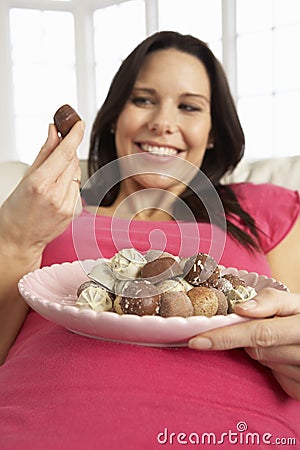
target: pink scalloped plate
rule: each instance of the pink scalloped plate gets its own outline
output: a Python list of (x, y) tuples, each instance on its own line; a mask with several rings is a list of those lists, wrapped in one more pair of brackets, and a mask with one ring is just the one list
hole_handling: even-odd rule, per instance
[[(31, 308), (45, 318), (75, 333), (97, 339), (122, 342), (150, 346), (186, 346), (189, 339), (199, 333), (212, 329), (239, 323), (249, 320), (234, 314), (220, 315), (209, 318), (202, 316), (195, 316), (187, 318), (177, 317), (164, 318), (157, 316), (151, 316), (119, 315), (113, 312), (106, 312), (98, 313), (90, 309), (79, 309), (75, 304), (77, 287), (88, 279), (87, 274), (101, 260), (86, 260), (69, 263), (57, 264), (39, 269), (27, 274), (20, 280), (18, 285), (20, 293)], [(287, 290), (285, 286), (274, 279), (251, 272), (234, 268), (222, 268), (222, 274), (229, 273), (236, 274), (245, 280), (246, 284), (255, 288), (257, 292), (266, 287), (271, 287), (281, 290)]]

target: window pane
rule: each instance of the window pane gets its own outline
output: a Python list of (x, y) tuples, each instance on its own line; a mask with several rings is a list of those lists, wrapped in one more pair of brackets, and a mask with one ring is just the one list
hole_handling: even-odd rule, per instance
[(222, 20), (221, 15), (221, 0), (185, 0), (183, 3), (182, 0), (159, 0), (159, 30), (174, 30), (183, 33), (195, 35), (201, 39), (207, 41), (216, 40), (221, 37), (221, 24)]
[(299, 0), (274, 0), (274, 25), (280, 26), (291, 25), (300, 23), (300, 4)]
[[(180, 32), (184, 34), (191, 34), (208, 43), (219, 41), (221, 39), (222, 31), (222, 15), (221, 0), (158, 0), (159, 10), (159, 30), (172, 30)], [(215, 55), (219, 57), (221, 55)]]
[(239, 116), (244, 130), (246, 143), (245, 150), (245, 157), (249, 159), (261, 159), (273, 156), (273, 129), (274, 131), (273, 122), (273, 96), (256, 96), (258, 97), (243, 98), (239, 100), (238, 105)]
[(19, 115), (28, 114), (40, 116), (42, 114), (50, 119), (49, 115), (63, 103), (67, 102), (76, 105), (76, 82), (73, 68), (63, 67), (58, 69), (50, 64), (29, 64), (21, 63), (13, 66), (14, 97), (15, 99), (15, 113)]
[(77, 107), (74, 36), (73, 15), (67, 12), (46, 11), (18, 9), (11, 9), (10, 14), (10, 23), (12, 50), (13, 72), (14, 104), (16, 119), (16, 133), (17, 151), (20, 159), (26, 162), (32, 162), (38, 150), (45, 139), (47, 131), (47, 124), (52, 121), (53, 114), (58, 107), (65, 103), (69, 103)]
[(300, 27), (293, 27), (287, 28), (276, 29), (274, 33), (274, 71), (275, 91), (283, 91), (296, 89), (300, 90), (300, 64), (299, 53), (300, 31)]
[(284, 94), (275, 96), (275, 131), (274, 129), (275, 137), (275, 156), (285, 156), (300, 155), (300, 148), (299, 141), (297, 138), (297, 131), (299, 128), (299, 112), (300, 92), (296, 93)]
[(260, 30), (269, 29), (273, 26), (273, 0), (240, 0), (236, 2), (237, 28), (238, 33), (252, 32)]
[(10, 17), (12, 52), (12, 57), (13, 61), (40, 62), (52, 61), (61, 64), (74, 64), (75, 60), (74, 43), (74, 27), (72, 14), (67, 12), (48, 11), (44, 11), (25, 9), (11, 9), (10, 13)]
[(252, 94), (271, 93), (273, 89), (273, 58), (272, 31), (260, 32), (252, 34), (243, 35), (237, 39), (237, 63), (238, 85), (238, 96)]
[(15, 122), (16, 136), (16, 144), (18, 151), (18, 155), (20, 160), (29, 164), (33, 162), (39, 151), (39, 150), (45, 141), (47, 136), (48, 129), (47, 123), (50, 123), (51, 117), (44, 118), (36, 116), (23, 115), (21, 116), (16, 116)]
[(106, 96), (111, 81), (122, 60), (130, 53), (136, 45), (146, 37), (145, 18), (145, 7), (144, 0), (132, 0), (120, 4), (96, 10), (94, 14), (95, 48), (96, 76), (96, 83), (98, 107), (102, 104)]
[[(249, 144), (245, 156), (259, 158), (261, 149), (257, 136), (265, 142), (264, 148), (274, 157), (278, 156), (299, 154), (299, 147), (295, 138), (297, 112), (296, 108), (300, 94), (300, 62), (298, 56), (298, 44), (300, 40), (300, 0), (245, 0), (237, 3), (237, 25), (238, 35), (237, 42), (238, 58), (237, 69), (239, 106), (240, 112), (243, 116), (243, 124), (247, 134)], [(270, 103), (262, 102), (262, 107), (255, 112), (255, 104), (261, 99), (260, 94), (269, 94)], [(260, 132), (260, 120), (266, 127), (267, 143), (263, 132)], [(265, 115), (260, 113), (265, 110)]]

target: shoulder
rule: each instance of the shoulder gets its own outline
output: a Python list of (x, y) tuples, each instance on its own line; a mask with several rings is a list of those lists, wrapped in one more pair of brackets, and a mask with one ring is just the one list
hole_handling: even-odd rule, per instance
[(248, 212), (254, 219), (259, 233), (262, 246), (264, 252), (268, 252), (284, 239), (295, 223), (300, 214), (300, 203), (299, 192), (272, 184), (268, 183), (259, 184), (249, 183), (238, 183), (229, 185), (235, 194), (242, 208)]
[(266, 196), (275, 197), (280, 201), (290, 200), (290, 201), (298, 203), (299, 199), (299, 192), (283, 187), (274, 184), (268, 183), (262, 183), (258, 184), (247, 182), (240, 183), (236, 183), (228, 185), (234, 192), (241, 201), (245, 200), (250, 203), (255, 202), (259, 199), (264, 200)]
[(228, 185), (233, 191), (241, 204), (241, 206), (254, 216), (260, 211), (274, 209), (275, 205), (287, 214), (293, 211), (293, 208), (299, 209), (300, 201), (299, 196), (299, 192), (269, 183), (256, 184), (244, 182), (246, 183), (239, 183)]

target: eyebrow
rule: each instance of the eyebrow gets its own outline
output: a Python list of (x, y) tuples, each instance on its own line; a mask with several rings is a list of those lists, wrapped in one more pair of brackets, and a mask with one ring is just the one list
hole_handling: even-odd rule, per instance
[[(203, 94), (191, 93), (187, 92), (182, 94), (181, 93), (181, 97), (196, 97), (204, 100), (209, 104), (210, 104), (210, 100), (204, 95)], [(134, 87), (132, 92), (137, 91), (146, 92), (152, 95), (156, 94), (156, 90), (151, 88), (141, 87)]]
[(204, 95), (203, 94), (189, 93), (185, 93), (181, 96), (190, 97), (197, 97), (205, 100), (206, 102), (210, 104), (210, 100)]

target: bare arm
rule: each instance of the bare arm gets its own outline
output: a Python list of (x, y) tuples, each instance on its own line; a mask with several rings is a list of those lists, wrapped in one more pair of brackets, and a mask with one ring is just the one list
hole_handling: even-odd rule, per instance
[[(27, 314), (28, 308), (18, 291), (17, 286), (18, 280), (26, 273), (38, 267), (40, 262), (40, 258), (28, 252), (27, 256), (23, 255), (18, 250), (15, 245), (11, 246), (7, 241), (5, 242), (0, 236), (0, 262), (1, 272), (0, 295), (0, 363), (1, 365), (4, 361), (8, 351), (19, 331)], [(0, 216), (2, 214), (0, 210)]]
[(271, 271), (273, 277), (287, 285), (290, 291), (300, 293), (300, 278), (299, 274), (300, 260), (300, 220), (298, 220), (292, 229), (282, 242), (271, 251), (267, 256)]
[(78, 184), (71, 180), (75, 177), (80, 178), (79, 160), (75, 152), (83, 137), (83, 122), (78, 122), (64, 140), (60, 141), (54, 126), (50, 124), (48, 138), (35, 161), (17, 187), (0, 209), (0, 265), (1, 269), (0, 292), (0, 363), (3, 362), (12, 343), (16, 337), (21, 326), (26, 316), (28, 308), (18, 292), (17, 283), (24, 274), (39, 267), (43, 251), (46, 245), (64, 231), (73, 218), (74, 207), (78, 199)]
[(282, 242), (268, 254), (268, 258), (273, 276), (286, 284), (293, 293), (284, 292), (269, 288), (263, 290), (251, 301), (235, 305), (235, 310), (238, 314), (260, 320), (254, 320), (244, 323), (216, 329), (202, 334), (192, 339), (189, 344), (193, 349), (220, 350), (244, 347), (247, 353), (254, 359), (271, 369), (274, 376), (289, 396), (300, 401), (300, 290), (299, 275), (300, 253), (300, 221), (298, 221), (290, 232)]

